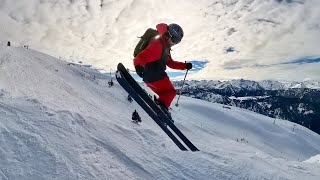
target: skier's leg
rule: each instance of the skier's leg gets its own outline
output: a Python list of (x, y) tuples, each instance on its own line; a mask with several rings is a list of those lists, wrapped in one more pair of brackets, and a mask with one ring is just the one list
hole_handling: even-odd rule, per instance
[(150, 88), (159, 96), (158, 101), (159, 101), (165, 105), (167, 109), (169, 108), (173, 100), (176, 95), (176, 91), (173, 86), (169, 78), (170, 77), (166, 77), (158, 81), (151, 83), (146, 83), (149, 88)]
[(171, 113), (168, 110), (170, 106), (170, 105), (174, 98), (176, 94), (176, 91), (173, 86), (170, 80), (169, 81), (169, 77), (166, 77), (158, 81), (151, 83), (146, 83), (148, 87), (152, 89), (159, 97), (156, 102), (160, 107), (162, 110), (172, 122), (173, 124), (174, 122), (172, 119)]

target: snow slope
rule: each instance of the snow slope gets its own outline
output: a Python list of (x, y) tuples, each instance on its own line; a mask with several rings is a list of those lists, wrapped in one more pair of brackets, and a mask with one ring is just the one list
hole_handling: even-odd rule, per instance
[[(130, 103), (126, 100), (127, 94), (115, 81), (115, 87), (109, 88), (107, 83), (111, 77), (89, 68), (64, 62), (52, 57), (30, 49), (7, 47), (0, 47), (0, 179), (144, 179), (316, 179), (320, 179), (320, 164), (313, 160), (320, 155), (320, 136), (305, 128), (287, 121), (267, 117), (245, 110), (232, 107), (228, 109), (221, 105), (181, 96), (180, 107), (173, 106), (171, 111), (177, 125), (185, 135), (202, 151), (198, 152), (181, 152), (162, 131), (135, 102)], [(131, 114), (136, 108), (142, 118), (142, 123), (138, 124), (130, 122)]]

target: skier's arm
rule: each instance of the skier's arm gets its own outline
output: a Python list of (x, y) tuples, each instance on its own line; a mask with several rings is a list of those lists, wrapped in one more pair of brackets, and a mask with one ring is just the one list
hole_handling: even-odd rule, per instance
[(186, 63), (182, 62), (175, 61), (170, 57), (172, 56), (169, 56), (167, 64), (167, 66), (173, 69), (184, 70), (186, 69)]

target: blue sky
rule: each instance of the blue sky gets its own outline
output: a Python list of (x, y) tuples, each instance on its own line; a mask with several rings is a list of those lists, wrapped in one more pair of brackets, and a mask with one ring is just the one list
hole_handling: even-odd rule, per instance
[[(189, 71), (192, 72), (197, 72), (203, 69), (208, 62), (209, 61), (193, 60), (188, 62), (191, 62), (193, 64), (193, 68)], [(173, 71), (167, 71), (168, 76), (172, 78), (180, 76), (184, 76), (186, 72), (184, 71), (177, 71), (171, 72)]]
[(236, 60), (234, 63), (230, 62), (224, 66), (225, 69), (230, 70), (239, 69), (249, 67), (262, 68), (266, 68), (274, 66), (283, 65), (287, 65), (291, 64), (302, 65), (307, 64), (320, 63), (320, 59), (318, 56), (317, 58), (313, 57), (303, 57), (298, 59), (286, 62), (279, 63), (266, 65), (267, 64), (255, 64), (250, 66), (244, 65), (241, 64), (241, 61)]
[(291, 62), (283, 63), (281, 64), (305, 64), (314, 63), (318, 63), (320, 62), (320, 58), (319, 57), (317, 58), (305, 57), (307, 58), (303, 58), (292, 61)]

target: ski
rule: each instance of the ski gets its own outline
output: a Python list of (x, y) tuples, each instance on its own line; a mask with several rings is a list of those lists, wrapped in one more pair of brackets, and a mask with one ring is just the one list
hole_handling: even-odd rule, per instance
[(182, 151), (187, 151), (186, 147), (178, 140), (172, 132), (168, 129), (154, 112), (144, 101), (138, 94), (131, 86), (126, 80), (123, 75), (120, 71), (117, 71), (116, 74), (116, 78), (119, 83), (130, 95), (147, 113), (159, 126), (172, 140)]
[(124, 78), (131, 87), (141, 98), (145, 103), (153, 112), (155, 114), (158, 116), (158, 119), (168, 125), (173, 132), (184, 142), (184, 144), (188, 146), (191, 151), (200, 151), (175, 125), (167, 116), (155, 103), (149, 96), (145, 91), (144, 89), (140, 87), (140, 86), (127, 71), (125, 67), (124, 67), (122, 63), (119, 63), (117, 67), (118, 72), (121, 72), (122, 77)]

